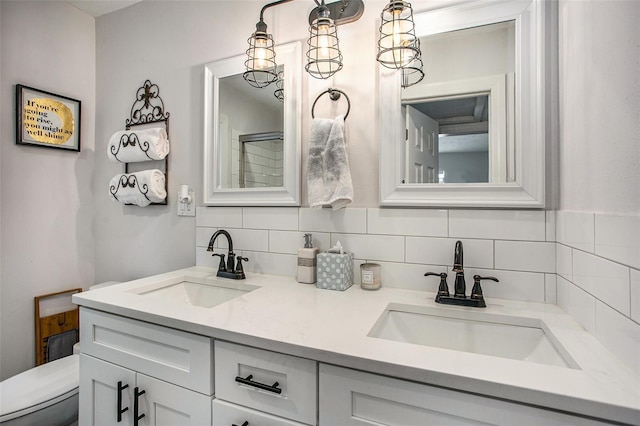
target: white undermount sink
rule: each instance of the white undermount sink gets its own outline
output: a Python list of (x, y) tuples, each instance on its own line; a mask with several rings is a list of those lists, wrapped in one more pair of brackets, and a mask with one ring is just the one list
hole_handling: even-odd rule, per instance
[(464, 310), (454, 310), (392, 303), (388, 305), (367, 336), (407, 343), (519, 360), (562, 367), (579, 369), (578, 365), (561, 345), (542, 320), (533, 318), (502, 315)]
[(151, 298), (160, 299), (177, 304), (183, 304), (206, 308), (210, 308), (226, 302), (259, 288), (258, 286), (251, 285), (240, 282), (204, 278), (182, 277), (182, 278), (165, 281), (132, 290), (132, 292), (146, 298)]

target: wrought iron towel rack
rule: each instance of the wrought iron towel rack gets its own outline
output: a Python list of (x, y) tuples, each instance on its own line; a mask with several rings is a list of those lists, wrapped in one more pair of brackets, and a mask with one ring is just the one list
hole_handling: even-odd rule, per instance
[(346, 93), (341, 90), (333, 88), (328, 88), (328, 89), (320, 93), (315, 100), (312, 106), (312, 110), (311, 112), (312, 118), (315, 118), (315, 114), (314, 112), (316, 104), (321, 97), (326, 94), (329, 94), (329, 96), (332, 101), (336, 101), (340, 99), (341, 95), (343, 95), (347, 102), (347, 110), (344, 116), (345, 121), (350, 111), (350, 102), (349, 98)]
[[(131, 107), (130, 116), (125, 121), (125, 128), (128, 132), (132, 127), (139, 126), (146, 126), (156, 123), (163, 123), (168, 137), (169, 133), (169, 119), (170, 113), (165, 111), (164, 103), (159, 94), (160, 90), (158, 85), (152, 83), (147, 79), (141, 87), (137, 89), (134, 101)], [(165, 189), (168, 195), (168, 155), (162, 160), (153, 160), (148, 154), (149, 146), (148, 142), (142, 143), (141, 144), (135, 132), (121, 137), (117, 150), (112, 146), (111, 151), (116, 158), (121, 148), (138, 147), (149, 159), (149, 161), (157, 161), (162, 162), (161, 167), (163, 166), (165, 175)], [(135, 188), (147, 199), (148, 188), (144, 185), (140, 186), (134, 176), (128, 177), (130, 163), (124, 163), (124, 173), (120, 178), (117, 187), (111, 186), (110, 190), (112, 195), (117, 199), (117, 193), (119, 189), (128, 187)], [(167, 198), (162, 202), (152, 202), (151, 205), (167, 205)]]

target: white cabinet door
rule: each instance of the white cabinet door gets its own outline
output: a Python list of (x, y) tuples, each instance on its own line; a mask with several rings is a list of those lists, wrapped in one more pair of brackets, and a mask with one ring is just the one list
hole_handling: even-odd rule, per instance
[[(88, 426), (111, 426), (118, 425), (127, 426), (132, 425), (133, 395), (136, 377), (133, 371), (97, 359), (81, 353), (80, 358), (79, 401), (79, 425)], [(121, 396), (120, 406), (118, 409), (118, 396), (119, 392)], [(120, 422), (118, 422), (118, 413), (120, 409)], [(118, 389), (118, 383), (125, 389)]]
[(568, 425), (592, 426), (607, 424), (593, 420), (519, 404), (411, 382), (343, 368), (321, 364), (319, 370), (319, 426), (331, 426), (368, 425), (375, 424), (412, 426), (445, 425), (517, 425), (521, 426)]
[(162, 381), (142, 374), (137, 374), (137, 386), (139, 390), (145, 392), (139, 399), (139, 415), (145, 414), (140, 421), (140, 425), (159, 426), (211, 426), (211, 397), (183, 388)]
[[(79, 410), (79, 425), (88, 426), (211, 426), (211, 397), (156, 379), (81, 353), (80, 357)], [(134, 421), (137, 414), (138, 422)]]

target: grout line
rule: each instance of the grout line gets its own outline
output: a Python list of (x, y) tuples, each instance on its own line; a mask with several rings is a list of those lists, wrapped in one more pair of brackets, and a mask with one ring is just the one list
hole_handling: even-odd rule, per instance
[(629, 277), (629, 296), (630, 294), (629, 301), (629, 318), (633, 321), (632, 315), (633, 311), (633, 306), (632, 299), (633, 301), (632, 294), (633, 294), (632, 283), (631, 269), (630, 267), (628, 271)]

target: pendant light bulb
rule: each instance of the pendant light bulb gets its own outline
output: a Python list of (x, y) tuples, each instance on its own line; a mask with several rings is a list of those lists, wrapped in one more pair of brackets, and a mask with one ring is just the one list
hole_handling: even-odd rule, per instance
[(272, 35), (266, 32), (268, 28), (262, 19), (256, 25), (256, 30), (248, 40), (249, 46), (246, 52), (247, 56), (245, 63), (245, 72), (242, 77), (252, 86), (259, 88), (265, 87), (277, 80), (274, 43)]
[(384, 8), (381, 15), (381, 25), (379, 31), (378, 53), (377, 59), (383, 66), (394, 69), (404, 68), (410, 64), (420, 55), (420, 51), (415, 34), (415, 26), (413, 20), (413, 11), (410, 3), (400, 0), (392, 0)]
[(305, 69), (309, 74), (316, 78), (323, 79), (327, 79), (343, 68), (342, 55), (339, 48), (339, 40), (337, 34), (337, 28), (333, 20), (329, 17), (330, 13), (327, 7), (323, 4), (318, 8), (317, 17), (309, 28), (310, 35), (308, 41), (307, 62)]

